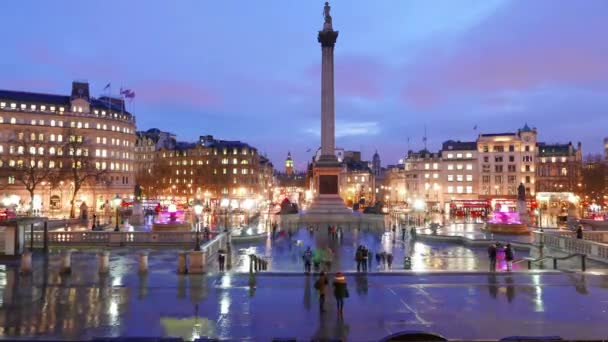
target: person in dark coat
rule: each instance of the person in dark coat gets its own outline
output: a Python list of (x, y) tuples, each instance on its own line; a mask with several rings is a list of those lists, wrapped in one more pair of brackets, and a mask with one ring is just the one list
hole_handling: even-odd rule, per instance
[(580, 225), (577, 227), (576, 234), (576, 238), (579, 239), (583, 239), (583, 227), (584, 226)]
[(328, 284), (328, 280), (325, 272), (321, 270), (319, 277), (315, 283), (314, 287), (318, 291), (319, 295), (319, 300), (320, 310), (321, 312), (325, 312), (324, 305), (325, 302), (326, 288)]
[(496, 270), (497, 250), (497, 248), (495, 244), (491, 244), (488, 248), (488, 254), (490, 265), (490, 270), (491, 272), (495, 272)]
[(334, 291), (334, 296), (336, 300), (337, 306), (337, 311), (339, 317), (343, 316), (344, 298), (348, 298), (349, 296), (346, 279), (343, 273), (337, 272), (333, 283)]
[(388, 269), (391, 269), (392, 264), (393, 260), (393, 255), (390, 253), (388, 253), (386, 257)]
[(364, 272), (368, 271), (367, 270), (367, 265), (369, 256), (367, 247), (363, 246), (362, 249), (362, 260), (361, 265)]
[(355, 255), (355, 259), (357, 267), (357, 272), (360, 272), (363, 260), (363, 251), (362, 246), (358, 246)]
[(507, 270), (510, 271), (512, 270), (512, 265), (514, 258), (514, 252), (512, 247), (510, 243), (509, 242), (506, 246), (505, 251), (505, 259), (507, 263)]
[(377, 264), (380, 265), (381, 257), (381, 253), (382, 252), (378, 251), (375, 256), (376, 258)]
[(305, 273), (310, 273), (311, 271), (311, 264), (313, 257), (312, 251), (310, 247), (309, 245), (303, 255), (304, 264), (305, 268)]

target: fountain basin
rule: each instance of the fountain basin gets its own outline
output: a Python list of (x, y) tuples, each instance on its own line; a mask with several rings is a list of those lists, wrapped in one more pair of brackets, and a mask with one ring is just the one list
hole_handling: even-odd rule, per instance
[(155, 222), (154, 224), (153, 222), (151, 229), (153, 232), (174, 231), (191, 231), (192, 229), (191, 225), (188, 223), (177, 222), (173, 222), (159, 223)]
[(486, 223), (484, 230), (492, 233), (499, 234), (530, 234), (530, 230), (529, 230), (527, 225), (522, 223), (514, 223), (510, 224), (504, 223)]

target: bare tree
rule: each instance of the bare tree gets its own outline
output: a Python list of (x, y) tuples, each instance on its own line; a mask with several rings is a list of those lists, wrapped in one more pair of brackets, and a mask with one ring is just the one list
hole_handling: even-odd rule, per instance
[(77, 134), (75, 130), (67, 128), (64, 135), (66, 139), (64, 150), (64, 156), (63, 167), (61, 170), (65, 180), (70, 182), (73, 186), (71, 195), (70, 208), (70, 218), (75, 218), (76, 214), (76, 205), (75, 200), (79, 191), (86, 185), (95, 186), (103, 182), (107, 171), (101, 168), (99, 162), (96, 163), (96, 159), (93, 152), (94, 150), (92, 142), (89, 138)]
[(1, 168), (3, 175), (10, 178), (9, 183), (20, 184), (27, 190), (30, 196), (30, 200), (29, 213), (31, 214), (34, 202), (35, 192), (39, 185), (55, 176), (57, 171), (55, 156), (45, 155), (45, 148), (43, 143), (44, 137), (37, 133), (26, 131), (24, 132), (16, 132), (8, 142), (9, 156), (8, 160), (4, 160)]
[(141, 188), (144, 195), (149, 198), (156, 198), (163, 194), (163, 193), (169, 186), (169, 180), (171, 177), (171, 173), (172, 169), (167, 160), (156, 155), (150, 167), (151, 168), (144, 168), (138, 171), (136, 175), (136, 182)]

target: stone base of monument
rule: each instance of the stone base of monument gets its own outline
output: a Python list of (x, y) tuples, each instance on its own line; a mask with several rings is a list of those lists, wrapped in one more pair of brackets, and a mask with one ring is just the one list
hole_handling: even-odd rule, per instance
[(526, 234), (530, 234), (530, 230), (526, 224), (512, 224), (490, 223), (486, 223), (484, 230), (496, 234), (519, 234), (523, 235)]
[(173, 223), (170, 222), (166, 223), (153, 223), (151, 229), (154, 232), (176, 231), (191, 231), (192, 229), (191, 225), (188, 223), (179, 223), (177, 222)]
[(342, 198), (337, 195), (322, 195), (313, 200), (313, 201), (308, 209), (306, 209), (306, 214), (351, 214), (353, 213), (351, 209), (347, 207)]

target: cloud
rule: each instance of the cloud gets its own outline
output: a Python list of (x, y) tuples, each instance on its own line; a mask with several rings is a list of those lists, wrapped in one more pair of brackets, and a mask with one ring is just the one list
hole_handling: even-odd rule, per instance
[(137, 98), (149, 104), (176, 104), (187, 105), (195, 107), (205, 107), (220, 104), (222, 101), (222, 96), (212, 89), (202, 86), (190, 81), (176, 80), (150, 80), (143, 81), (133, 85), (132, 90), (135, 91)]
[(407, 67), (409, 77), (402, 93), (403, 100), (418, 107), (428, 107), (449, 103), (450, 99), (460, 95), (485, 93), (509, 90), (525, 90), (548, 85), (560, 84), (608, 86), (608, 42), (602, 32), (608, 32), (608, 6), (605, 1), (564, 2), (558, 5), (553, 1), (539, 0), (535, 1), (515, 1), (468, 32), (449, 47), (439, 48), (433, 53), (423, 52), (416, 62)]
[[(339, 138), (357, 136), (371, 136), (376, 135), (380, 133), (380, 127), (378, 122), (369, 121), (367, 122), (347, 122), (337, 121), (335, 127), (335, 137)], [(320, 136), (320, 128), (306, 128), (304, 131), (309, 134)]]

